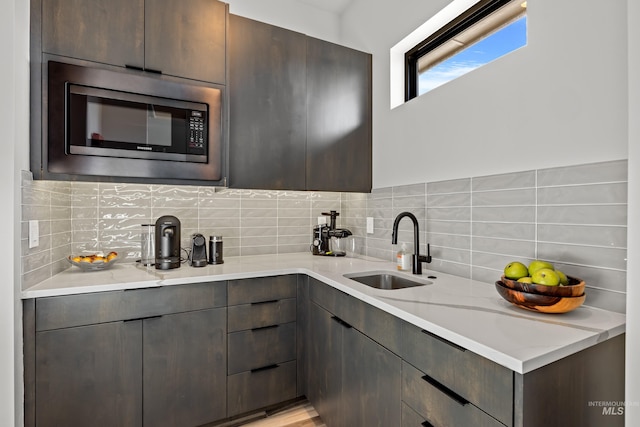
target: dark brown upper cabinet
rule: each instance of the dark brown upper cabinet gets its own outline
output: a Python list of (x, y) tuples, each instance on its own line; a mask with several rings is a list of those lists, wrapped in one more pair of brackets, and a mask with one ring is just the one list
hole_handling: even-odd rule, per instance
[(229, 77), (228, 82), (230, 103), (229, 144), (229, 187), (240, 188), (369, 192), (371, 188), (371, 83), (371, 55), (267, 24), (236, 16), (229, 15)]
[(190, 0), (188, 6), (180, 0), (42, 0), (42, 50), (46, 53), (122, 67), (127, 66), (195, 80), (224, 84), (226, 76), (226, 28), (227, 4), (214, 0)]
[(325, 191), (370, 192), (372, 184), (372, 65), (371, 55), (328, 42), (308, 37), (307, 42), (307, 122), (306, 185), (307, 190)]
[(230, 74), (228, 83), (230, 103), (229, 185), (236, 188), (305, 190), (306, 91), (306, 37), (302, 34), (234, 15), (229, 16), (229, 56)]

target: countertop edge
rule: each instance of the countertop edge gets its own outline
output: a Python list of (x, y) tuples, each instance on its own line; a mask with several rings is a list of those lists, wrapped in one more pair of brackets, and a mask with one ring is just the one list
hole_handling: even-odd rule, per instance
[(429, 331), (520, 374), (524, 374), (614, 337), (625, 333), (625, 323), (599, 332), (595, 331), (590, 335), (580, 340), (553, 348), (541, 355), (519, 359), (494, 348), (483, 344), (469, 337), (454, 332), (441, 325), (419, 317), (391, 304), (382, 297), (361, 292), (355, 287), (346, 285), (331, 277), (337, 274), (313, 270), (313, 267), (296, 266), (268, 266), (263, 268), (253, 268), (249, 271), (242, 271), (223, 273), (197, 274), (201, 271), (189, 271), (190, 275), (173, 277), (165, 272), (148, 270), (136, 266), (136, 271), (145, 278), (131, 281), (69, 287), (65, 288), (43, 288), (36, 285), (21, 291), (21, 299), (28, 299), (86, 293), (190, 284), (273, 276), (288, 274), (302, 274), (307, 275), (416, 326)]

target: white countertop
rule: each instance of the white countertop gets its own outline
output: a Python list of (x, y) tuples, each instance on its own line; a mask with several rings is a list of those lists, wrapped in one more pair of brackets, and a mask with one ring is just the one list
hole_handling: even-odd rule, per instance
[[(426, 279), (430, 274), (437, 277), (431, 285), (395, 290), (382, 290), (373, 288), (343, 277), (343, 274), (385, 270), (397, 272), (394, 263), (365, 257), (343, 258), (323, 257), (302, 253), (225, 258), (225, 264), (194, 268), (185, 264), (179, 269), (163, 271), (142, 267), (136, 264), (116, 264), (108, 270), (96, 272), (84, 272), (74, 267), (22, 292), (23, 299), (84, 293), (235, 279), (298, 273), (306, 274), (379, 308), (519, 373), (528, 372), (625, 332), (626, 315), (583, 306), (571, 312), (562, 314), (546, 314), (531, 312), (514, 306), (501, 298), (493, 285), (425, 269), (421, 278)], [(411, 272), (403, 273), (412, 278)]]

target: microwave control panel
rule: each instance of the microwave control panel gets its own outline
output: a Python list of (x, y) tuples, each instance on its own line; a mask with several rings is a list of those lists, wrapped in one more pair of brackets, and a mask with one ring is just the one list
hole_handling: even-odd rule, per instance
[(204, 151), (206, 138), (205, 121), (204, 112), (193, 110), (189, 118), (189, 152), (194, 153)]

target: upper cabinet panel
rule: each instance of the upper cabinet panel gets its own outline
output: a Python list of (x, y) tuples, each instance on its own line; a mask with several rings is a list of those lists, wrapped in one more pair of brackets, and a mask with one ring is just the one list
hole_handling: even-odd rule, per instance
[(308, 190), (331, 191), (349, 191), (370, 192), (372, 183), (372, 60), (371, 55), (331, 43), (308, 37), (307, 42), (307, 150), (306, 181)]
[(188, 79), (220, 84), (226, 84), (226, 37), (227, 5), (216, 0), (191, 0), (187, 2), (179, 0), (44, 0), (42, 4), (42, 52), (122, 67), (132, 67)]
[(241, 188), (305, 190), (306, 94), (306, 39), (304, 35), (267, 24), (230, 14), (229, 43), (229, 60), (230, 136), (229, 155), (230, 187)]
[(42, 46), (44, 52), (64, 56), (120, 66), (130, 65), (138, 67), (144, 67), (144, 0), (47, 0), (42, 2), (43, 21), (42, 26)]
[(224, 83), (226, 75), (226, 26), (227, 4), (214, 0), (150, 0), (145, 0), (145, 68), (160, 71), (164, 74), (215, 83)]

